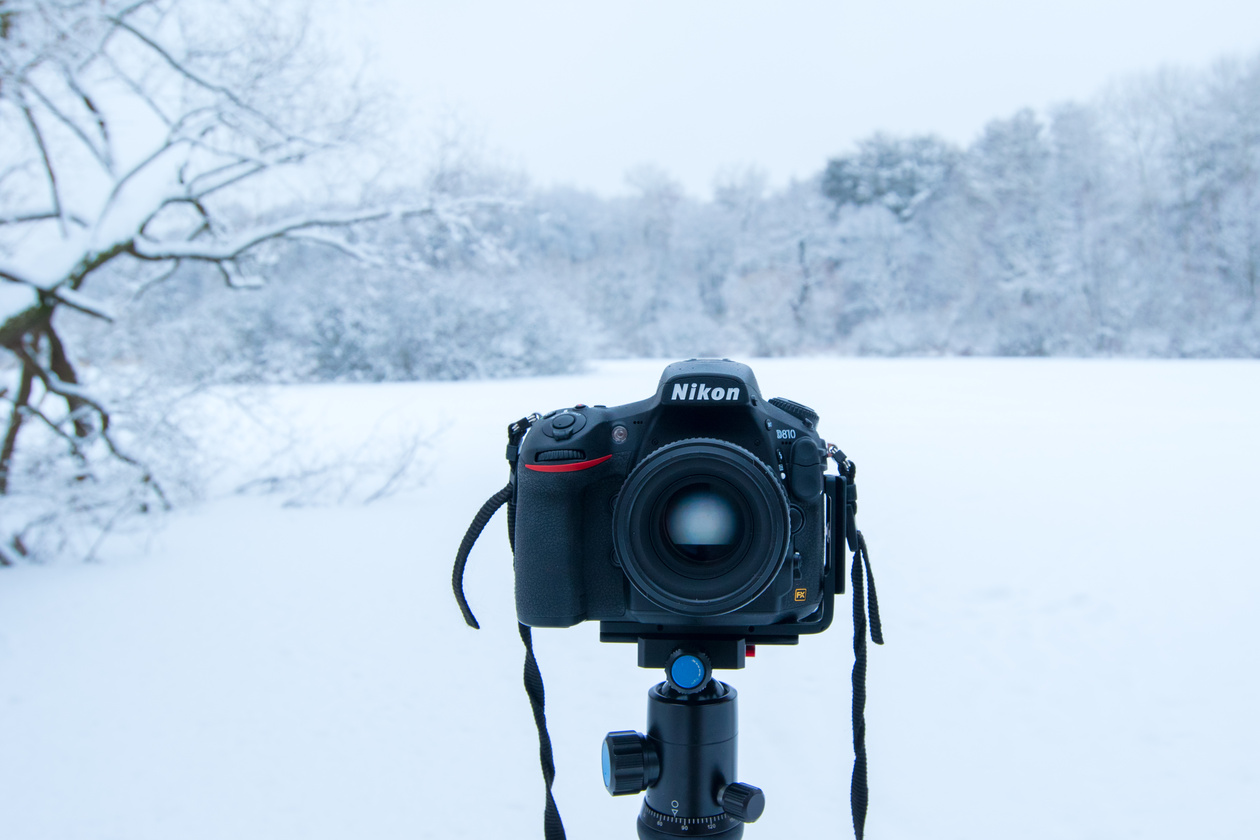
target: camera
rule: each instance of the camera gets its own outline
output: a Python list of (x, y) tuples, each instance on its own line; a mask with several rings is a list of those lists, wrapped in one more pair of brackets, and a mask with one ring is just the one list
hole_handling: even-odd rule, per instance
[[(509, 540), (513, 548), (517, 615), (526, 652), (524, 682), (539, 732), (539, 754), (547, 792), (544, 826), (548, 837), (564, 835), (551, 787), (555, 771), (545, 717), (543, 684), (533, 645), (531, 627), (566, 627), (598, 619), (601, 641), (638, 643), (638, 666), (665, 669), (665, 680), (649, 690), (646, 734), (628, 729), (607, 733), (600, 758), (605, 788), (614, 796), (646, 793), (636, 826), (640, 840), (669, 840), (699, 836), (737, 840), (766, 807), (762, 789), (737, 781), (737, 691), (713, 676), (715, 669), (741, 669), (758, 644), (797, 644), (800, 635), (825, 631), (833, 620), (835, 595), (844, 591), (844, 544), (852, 550), (854, 643), (853, 686), (854, 765), (851, 802), (856, 837), (862, 838), (867, 799), (865, 733), (867, 629), (876, 645), (884, 643), (866, 541), (856, 526), (855, 464), (817, 434), (818, 414), (807, 406), (784, 398), (763, 399), (751, 368), (729, 360), (695, 359), (666, 366), (653, 397), (617, 407), (578, 405), (520, 419), (508, 427), (509, 484), (487, 500), (470, 525), (456, 554), (451, 583), (466, 624), (479, 627), (463, 594), (463, 571), (473, 545), (495, 512), (507, 503)], [(836, 475), (826, 471), (828, 457), (838, 465)]]
[[(601, 641), (674, 643), (683, 639), (746, 640), (748, 644), (794, 644), (801, 634), (822, 632), (831, 622), (835, 592), (842, 592), (846, 502), (845, 477), (825, 474), (829, 449), (817, 432), (818, 414), (806, 406), (783, 398), (763, 399), (751, 368), (729, 360), (695, 359), (666, 366), (653, 397), (616, 407), (576, 405), (538, 417), (513, 453), (515, 590), (518, 621), (532, 627), (567, 627), (589, 620), (600, 620)], [(713, 663), (714, 668), (742, 666), (743, 645), (738, 645), (740, 663)]]

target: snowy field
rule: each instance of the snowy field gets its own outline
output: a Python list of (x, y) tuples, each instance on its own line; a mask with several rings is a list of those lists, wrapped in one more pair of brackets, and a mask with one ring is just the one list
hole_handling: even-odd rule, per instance
[[(816, 406), (824, 433), (859, 464), (860, 524), (870, 542), (888, 644), (871, 652), (868, 716), (872, 795), (867, 837), (912, 840), (1057, 840), (1259, 837), (1260, 544), (1255, 521), (1260, 484), (1260, 366), (1258, 362), (851, 360), (753, 361), (763, 391)], [(310, 447), (389, 461), (389, 428), (421, 432), (427, 482), (369, 504), (285, 506), (286, 494), (229, 496), (177, 514), (150, 540), (117, 540), (98, 563), (0, 569), (0, 838), (7, 840), (379, 840), (542, 837), (543, 791), (514, 618), (511, 567), (500, 513), (471, 558), (465, 589), (484, 630), (466, 629), (450, 593), (451, 560), (469, 519), (505, 480), (504, 425), (526, 413), (581, 402), (615, 404), (649, 396), (661, 363), (601, 363), (588, 375), (514, 381), (280, 389), (271, 407), (307, 421)], [(747, 838), (848, 837), (850, 627), (843, 622), (794, 648), (762, 648), (746, 670), (722, 675), (741, 692), (741, 778), (767, 790), (767, 810)], [(556, 795), (570, 838), (632, 838), (639, 797), (611, 799), (602, 788), (598, 752), (605, 731), (644, 727), (647, 690), (659, 674), (637, 669), (632, 646), (599, 645), (595, 626), (535, 632), (558, 768)], [(247, 463), (256, 438), (237, 418), (216, 433)]]

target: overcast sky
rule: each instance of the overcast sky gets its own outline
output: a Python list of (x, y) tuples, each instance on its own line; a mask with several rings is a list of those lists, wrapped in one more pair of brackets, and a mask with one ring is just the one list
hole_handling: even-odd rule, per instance
[(880, 130), (901, 134), (933, 132), (965, 145), (988, 121), (1028, 106), (1040, 109), (1066, 99), (1088, 100), (1111, 82), (1167, 65), (1204, 69), (1221, 56), (1260, 56), (1260, 0), (1059, 0), (1047, 3), (971, 0), (870, 0), (866, 2), (661, 0), (561, 2), (554, 0), (358, 0), (343, 31), (366, 45), (394, 90), (423, 126), (452, 108), (484, 135), (486, 144), (541, 185), (566, 184), (609, 195), (626, 191), (625, 172), (638, 164), (653, 163), (680, 180), (691, 194), (706, 198), (719, 169), (752, 164), (762, 167), (776, 185), (817, 173), (830, 156), (851, 149), (855, 141)]

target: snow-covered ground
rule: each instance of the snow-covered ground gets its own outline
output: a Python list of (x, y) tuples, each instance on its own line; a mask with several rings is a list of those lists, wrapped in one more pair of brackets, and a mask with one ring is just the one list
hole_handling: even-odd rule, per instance
[[(1253, 362), (910, 360), (754, 361), (763, 391), (816, 406), (825, 435), (859, 464), (860, 524), (870, 540), (888, 644), (871, 652), (868, 717), (872, 794), (867, 836), (878, 839), (1244, 838), (1258, 836), (1260, 545), (1256, 524), (1260, 463), (1260, 364)], [(283, 507), (284, 495), (228, 497), (178, 514), (144, 546), (118, 541), (100, 563), (0, 569), (0, 838), (7, 840), (361, 840), (541, 837), (543, 791), (513, 614), (511, 569), (501, 513), (473, 553), (465, 588), (484, 630), (466, 629), (450, 594), (450, 562), (469, 519), (505, 479), (504, 425), (526, 413), (581, 402), (615, 404), (648, 396), (662, 367), (658, 362), (597, 364), (589, 375), (495, 382), (283, 388), (271, 404), (308, 420), (309, 444), (377, 459), (404, 436), (380, 432), (417, 430), (426, 440), (427, 483), (367, 505)], [(768, 808), (747, 838), (848, 837), (850, 629), (841, 622), (795, 648), (763, 648), (747, 670), (723, 674), (741, 692), (741, 777), (766, 789)], [(632, 646), (599, 645), (595, 626), (535, 632), (558, 768), (556, 796), (571, 839), (633, 837), (638, 798), (611, 799), (602, 788), (598, 755), (606, 730), (644, 727), (646, 691), (659, 674), (637, 669)], [(248, 459), (254, 439), (238, 419), (219, 436)]]

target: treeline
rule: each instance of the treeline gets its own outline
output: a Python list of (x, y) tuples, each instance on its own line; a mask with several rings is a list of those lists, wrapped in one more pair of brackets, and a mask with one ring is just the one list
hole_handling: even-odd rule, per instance
[(383, 227), (372, 247), (401, 255), (383, 267), (291, 242), (262, 256), (267, 285), (247, 293), (226, 290), (215, 277), (151, 290), (127, 314), (134, 328), (97, 335), (97, 352), (146, 359), (179, 372), (231, 369), (233, 378), (287, 381), (458, 378), (567, 370), (590, 357), (793, 354), (1260, 357), (1257, 285), (1260, 274), (1260, 61), (1259, 57), (1193, 73), (1164, 71), (1115, 88), (1094, 101), (996, 119), (965, 149), (933, 137), (872, 136), (832, 160), (814, 178), (772, 191), (757, 169), (725, 172), (707, 202), (689, 198), (667, 174), (647, 167), (629, 174), (632, 197), (605, 199), (573, 190), (530, 190), (518, 174), (496, 172), (459, 157), (430, 172), (425, 191), (471, 208), (460, 226)]

